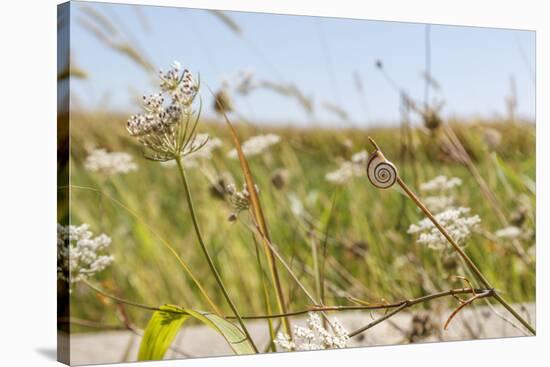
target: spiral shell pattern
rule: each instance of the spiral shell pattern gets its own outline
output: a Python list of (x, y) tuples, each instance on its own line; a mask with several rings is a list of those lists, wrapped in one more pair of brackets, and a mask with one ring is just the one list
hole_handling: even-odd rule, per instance
[(369, 156), (367, 163), (367, 175), (370, 182), (376, 187), (381, 189), (385, 189), (389, 188), (394, 185), (396, 181), (398, 176), (396, 167), (390, 162), (386, 160), (382, 153), (378, 149)]

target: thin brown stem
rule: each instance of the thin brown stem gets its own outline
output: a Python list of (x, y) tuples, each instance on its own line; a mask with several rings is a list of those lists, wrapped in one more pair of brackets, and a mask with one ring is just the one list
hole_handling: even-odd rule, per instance
[(444, 227), (439, 223), (435, 217), (429, 210), (404, 182), (398, 175), (397, 178), (397, 182), (406, 193), (411, 199), (422, 211), (430, 220), (443, 235), (452, 246), (459, 255), (466, 263), (471, 270), (484, 286), (490, 289), (491, 287), (489, 282), (477, 267), (475, 264), (464, 251), (456, 242)]
[[(262, 237), (267, 258), (275, 290), (278, 305), (281, 312), (286, 312), (286, 303), (282, 286), (276, 262), (272, 253), (266, 243), (270, 240), (268, 229), (258, 195), (254, 189), (255, 186), (248, 162), (244, 154), (235, 129), (228, 117), (223, 107), (217, 99), (216, 102), (221, 111), (225, 121), (229, 127), (234, 144), (239, 157), (240, 164), (247, 185), (250, 190), (251, 211), (257, 224), (257, 229)], [(286, 333), (292, 338), (292, 331), (288, 320), (282, 318), (283, 327)]]
[[(536, 334), (535, 329), (500, 296), (494, 289), (473, 261), (464, 251), (452, 237), (444, 227), (439, 223), (435, 217), (416, 195), (399, 176), (396, 171), (396, 181), (409, 197), (422, 211), (439, 231), (444, 236), (454, 249), (465, 262), (469, 270), (473, 272), (480, 282), (488, 289), (492, 290), (491, 295), (494, 299), (500, 303), (525, 327), (534, 335)], [(383, 156), (383, 154), (379, 147), (373, 139), (369, 137), (370, 141), (378, 152)]]
[[(420, 200), (398, 176), (397, 178), (397, 182), (407, 194), (439, 230), (465, 262), (470, 269), (474, 274), (486, 288), (493, 289), (492, 286), (472, 260), (456, 242), (448, 232), (436, 219), (433, 215)], [(498, 301), (504, 307), (525, 327), (534, 335), (536, 334), (535, 329), (518, 313), (495, 291), (492, 295), (494, 299)]]
[[(312, 312), (338, 312), (343, 311), (366, 310), (372, 311), (375, 310), (385, 310), (399, 308), (405, 305), (409, 305), (408, 307), (416, 304), (433, 300), (439, 298), (460, 294), (468, 294), (472, 292), (472, 289), (468, 288), (460, 288), (439, 292), (413, 299), (404, 300), (392, 303), (388, 303), (367, 305), (326, 306), (314, 306), (302, 310), (292, 311), (283, 314), (259, 315), (243, 316), (243, 319), (268, 319), (298, 316)], [(492, 290), (482, 289), (473, 290), (478, 294), (483, 294), (492, 292)], [(227, 319), (232, 319), (232, 316), (226, 316)]]
[(487, 292), (480, 293), (476, 293), (470, 298), (466, 300), (460, 300), (461, 304), (454, 310), (448, 318), (444, 325), (444, 330), (447, 330), (448, 327), (453, 318), (459, 313), (462, 309), (471, 304), (476, 300), (487, 296), (492, 292), (490, 291), (485, 291)]
[[(459, 294), (468, 294), (474, 291), (478, 296), (476, 299), (488, 297), (494, 295), (494, 289), (482, 289), (460, 288), (434, 293), (413, 299), (409, 299), (391, 303), (367, 305), (345, 306), (314, 306), (306, 309), (288, 312), (281, 314), (259, 315), (245, 315), (240, 318), (244, 320), (250, 320), (284, 318), (303, 315), (312, 312), (338, 312), (358, 310), (388, 310), (393, 309), (392, 311), (377, 319), (365, 326), (349, 334), (350, 338), (365, 331), (386, 320), (405, 309), (420, 303), (427, 302), (432, 300), (449, 296), (455, 296)], [(128, 300), (112, 295), (104, 291), (88, 282), (85, 282), (86, 285), (100, 294), (116, 301), (131, 306), (153, 311), (160, 311), (178, 314), (185, 314), (185, 311), (170, 310), (162, 309)], [(224, 316), (224, 318), (229, 320), (237, 318), (236, 316)]]
[[(422, 302), (426, 302), (436, 298), (452, 295), (468, 293), (472, 292), (472, 289), (468, 288), (464, 288), (460, 290), (452, 290), (433, 294), (417, 298), (417, 299), (403, 301), (399, 306), (390, 312), (368, 324), (350, 333), (348, 337), (353, 337), (365, 331), (390, 318), (400, 312), (410, 307)], [(494, 294), (494, 289), (489, 289), (487, 290), (475, 290), (478, 295), (479, 296), (475, 299), (488, 297)]]

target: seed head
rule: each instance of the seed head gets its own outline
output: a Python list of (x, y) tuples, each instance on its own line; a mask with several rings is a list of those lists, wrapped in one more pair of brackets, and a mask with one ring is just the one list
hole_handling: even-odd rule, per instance
[[(233, 212), (230, 215), (228, 219), (231, 221), (235, 221), (239, 213), (249, 209), (251, 204), (250, 195), (248, 188), (246, 184), (243, 185), (243, 189), (239, 192), (234, 184), (229, 184), (226, 188), (226, 192), (228, 195), (233, 208)], [(259, 188), (255, 184), (255, 189), (258, 194)]]
[(143, 106), (144, 112), (131, 116), (127, 122), (127, 129), (130, 135), (136, 138), (145, 148), (145, 157), (157, 161), (166, 161), (191, 154), (200, 149), (203, 145), (197, 143), (195, 130), (200, 117), (193, 112), (192, 106), (199, 89), (199, 84), (195, 83), (193, 76), (187, 69), (180, 73), (181, 65), (175, 61), (168, 72), (159, 71), (161, 92), (143, 97)]

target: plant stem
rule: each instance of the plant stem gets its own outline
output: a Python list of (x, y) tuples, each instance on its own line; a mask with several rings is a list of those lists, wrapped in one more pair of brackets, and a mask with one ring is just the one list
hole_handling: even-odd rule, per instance
[(87, 190), (97, 193), (106, 198), (127, 212), (156, 236), (161, 242), (172, 254), (177, 260), (187, 274), (198, 288), (201, 293), (215, 314), (221, 314), (221, 312), (208, 295), (206, 291), (198, 279), (191, 270), (187, 263), (179, 255), (172, 245), (158, 233), (144, 220), (132, 209), (117, 199), (106, 194), (101, 190), (91, 187), (71, 185), (69, 186), (62, 186), (58, 189), (68, 189), (72, 188), (76, 189)]
[(175, 160), (177, 164), (183, 184), (185, 194), (195, 231), (198, 241), (207, 261), (209, 267), (212, 272), (221, 291), (231, 308), (246, 336), (249, 340), (255, 352), (258, 353), (258, 350), (253, 341), (235, 305), (230, 297), (226, 288), (224, 285), (220, 275), (216, 268), (212, 259), (204, 242), (200, 229), (193, 204), (190, 191), (184, 169), (181, 161), (181, 157), (177, 156)]
[(428, 209), (404, 182), (398, 175), (397, 178), (397, 182), (406, 193), (413, 201), (423, 212), (443, 235), (452, 246), (454, 249), (466, 263), (471, 270), (484, 286), (490, 289), (492, 287), (488, 281), (475, 264), (458, 244), (454, 240), (448, 232), (436, 219), (433, 215)]
[[(453, 247), (456, 252), (460, 255), (470, 269), (483, 285), (489, 289), (494, 289), (483, 274), (471, 259), (456, 242), (444, 227), (440, 224), (429, 210), (403, 181), (398, 175), (397, 177), (397, 182), (407, 194), (424, 213), (443, 235)], [(536, 334), (535, 329), (518, 313), (494, 290), (492, 297), (500, 303), (525, 327), (534, 335)]]
[[(241, 316), (245, 319), (269, 319), (303, 315), (312, 312), (339, 312), (343, 311), (374, 310), (385, 310), (399, 308), (403, 306), (409, 307), (421, 303), (448, 296), (463, 294), (472, 294), (472, 288), (459, 288), (435, 293), (413, 299), (409, 299), (385, 304), (359, 305), (355, 305), (333, 306), (329, 305), (325, 306), (314, 306), (302, 310), (292, 311), (282, 314), (258, 315), (249, 315)], [(484, 297), (489, 295), (484, 293), (492, 292), (492, 290), (484, 289), (473, 289), (478, 294), (485, 294)], [(226, 319), (232, 319), (235, 317), (230, 316), (226, 316)]]
[[(256, 240), (254, 233), (252, 233), (252, 238), (254, 243), (256, 258), (258, 266), (258, 273), (261, 280), (265, 306), (267, 314), (272, 314), (271, 306), (270, 304), (269, 295), (266, 283), (265, 275), (263, 269), (261, 260), (259, 246)], [(272, 352), (276, 352), (276, 348), (274, 342), (276, 337), (272, 321), (271, 319), (267, 319), (268, 328), (270, 337), (270, 342), (269, 344)]]
[[(247, 185), (250, 190), (250, 197), (252, 217), (256, 223), (256, 227), (263, 240), (267, 256), (276, 294), (277, 301), (279, 309), (282, 313), (286, 312), (286, 304), (285, 297), (275, 260), (272, 252), (267, 244), (270, 240), (267, 226), (258, 195), (254, 189), (255, 185), (251, 174), (249, 166), (238, 138), (237, 133), (220, 103), (216, 101), (222, 112), (224, 119), (229, 127), (234, 144), (239, 157), (241, 167)], [(292, 330), (289, 321), (283, 317), (282, 322), (285, 332), (292, 338)]]
[[(536, 335), (535, 329), (501, 297), (468, 255), (464, 251), (441, 224), (437, 220), (429, 210), (416, 195), (406, 184), (401, 178), (396, 171), (396, 181), (410, 198), (422, 211), (430, 220), (433, 224), (447, 240), (451, 244), (454, 249), (464, 261), (468, 267), (485, 287), (492, 290), (491, 296), (500, 303), (526, 328), (534, 335)], [(383, 155), (380, 148), (373, 139), (369, 137), (370, 141), (377, 151)]]
[[(473, 292), (481, 298), (489, 297), (494, 293), (494, 289), (482, 289), (460, 288), (458, 289), (452, 289), (427, 295), (413, 299), (408, 299), (392, 303), (365, 305), (343, 306), (316, 306), (301, 310), (293, 311), (282, 314), (252, 315), (241, 316), (241, 319), (257, 320), (258, 319), (265, 319), (286, 318), (290, 316), (297, 316), (313, 312), (321, 312), (328, 311), (335, 312), (359, 310), (384, 310), (395, 309), (380, 318), (375, 320), (366, 326), (361, 328), (350, 334), (350, 338), (359, 334), (396, 314), (401, 311), (417, 304), (448, 296), (453, 296), (461, 294), (469, 294)], [(161, 309), (157, 307), (147, 305), (124, 299), (110, 294), (106, 292), (87, 281), (83, 283), (100, 294), (116, 301), (130, 306), (152, 311), (160, 311), (177, 314), (187, 314), (181, 311)], [(237, 316), (221, 316), (227, 319), (235, 319)]]

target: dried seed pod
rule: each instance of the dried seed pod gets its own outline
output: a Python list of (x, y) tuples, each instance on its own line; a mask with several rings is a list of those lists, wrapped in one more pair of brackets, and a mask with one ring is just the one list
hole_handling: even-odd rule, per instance
[(284, 169), (278, 169), (273, 172), (273, 173), (271, 177), (271, 182), (275, 188), (279, 189), (279, 190), (283, 189), (288, 181), (289, 175), (288, 170)]
[(424, 126), (431, 131), (434, 131), (441, 126), (443, 121), (437, 112), (437, 111), (429, 109), (429, 110), (422, 114), (423, 122), (424, 122)]
[(229, 94), (229, 93), (222, 89), (215, 94), (214, 108), (216, 112), (220, 114), (227, 113), (233, 111), (233, 103)]
[(386, 160), (383, 154), (379, 150), (375, 150), (369, 157), (367, 163), (367, 176), (370, 182), (376, 187), (381, 189), (385, 189), (389, 188), (394, 185), (396, 181), (398, 176), (396, 167), (390, 162)]

